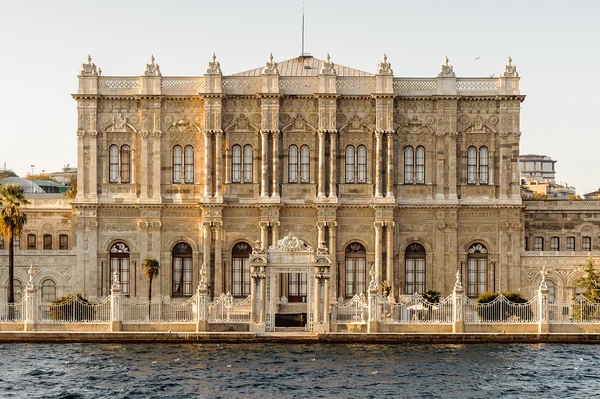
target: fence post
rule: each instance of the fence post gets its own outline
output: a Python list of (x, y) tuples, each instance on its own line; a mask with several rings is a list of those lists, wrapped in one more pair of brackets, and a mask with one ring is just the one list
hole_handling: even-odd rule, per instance
[(115, 269), (113, 276), (113, 280), (111, 290), (111, 325), (110, 327), (111, 331), (122, 331), (122, 322), (123, 318), (121, 289), (119, 280), (118, 271)]
[(373, 265), (369, 273), (371, 276), (371, 280), (369, 285), (368, 294), (369, 303), (368, 304), (368, 316), (369, 318), (367, 326), (367, 333), (373, 333), (379, 331), (379, 319), (377, 315), (378, 303), (378, 292), (377, 285), (375, 279), (375, 270)]
[(456, 280), (455, 285), (453, 291), (453, 333), (464, 333), (464, 320), (463, 316), (464, 296), (464, 291), (461, 280), (462, 280), (460, 269), (456, 272)]
[(207, 287), (205, 279), (204, 264), (200, 268), (200, 281), (197, 290), (197, 306), (196, 329), (197, 332), (203, 332), (208, 331), (208, 308)]
[(28, 271), (29, 280), (26, 286), (25, 297), (25, 314), (23, 319), (24, 323), (24, 331), (36, 331), (38, 304), (36, 290), (33, 283), (33, 277), (35, 274), (32, 263)]
[(541, 279), (540, 284), (538, 290), (538, 294), (539, 326), (538, 331), (540, 334), (549, 333), (550, 331), (549, 317), (548, 306), (548, 289), (545, 278), (545, 266), (543, 266), (541, 273)]

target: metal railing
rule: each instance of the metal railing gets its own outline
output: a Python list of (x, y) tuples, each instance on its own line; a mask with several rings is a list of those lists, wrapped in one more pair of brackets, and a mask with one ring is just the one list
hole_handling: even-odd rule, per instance
[(491, 323), (535, 323), (540, 322), (537, 295), (525, 303), (515, 303), (508, 300), (504, 295), (500, 294), (492, 301), (488, 303), (477, 303), (466, 297), (464, 304), (464, 320), (466, 324)]
[(447, 297), (438, 303), (430, 303), (421, 295), (416, 292), (413, 296), (401, 298), (399, 303), (389, 303), (382, 308), (382, 323), (391, 323), (395, 324), (408, 323), (453, 323), (453, 294)]
[(356, 295), (346, 303), (338, 304), (332, 304), (331, 315), (331, 324), (366, 324), (368, 320), (368, 304), (364, 295)]
[(127, 297), (123, 298), (123, 323), (175, 323), (190, 323), (196, 321), (196, 300), (195, 295), (184, 302), (173, 302), (168, 298), (159, 295), (150, 302), (147, 299), (140, 301), (133, 300)]
[(249, 296), (240, 302), (236, 302), (232, 295), (228, 293), (228, 294), (223, 293), (213, 301), (208, 303), (208, 322), (215, 322), (246, 323), (250, 322), (251, 300), (251, 296)]
[(550, 323), (555, 323), (559, 324), (566, 323), (600, 323), (600, 303), (593, 303), (580, 294), (572, 301), (560, 303), (558, 302), (548, 303), (548, 318)]
[(23, 297), (20, 301), (12, 303), (0, 303), (0, 322), (7, 323), (23, 322), (24, 308), (25, 300)]
[(38, 323), (106, 323), (110, 321), (111, 317), (111, 306), (110, 297), (107, 297), (97, 303), (86, 302), (76, 295), (70, 295), (66, 300), (58, 303), (51, 302), (47, 302), (40, 298), (38, 303)]

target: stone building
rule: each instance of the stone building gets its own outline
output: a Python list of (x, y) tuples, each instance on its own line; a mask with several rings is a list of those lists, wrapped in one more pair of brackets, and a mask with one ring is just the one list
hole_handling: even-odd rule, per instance
[[(542, 264), (561, 260), (549, 277), (565, 299), (572, 292), (577, 266), (598, 248), (599, 224), (588, 220), (588, 211), (575, 207), (556, 213), (553, 204), (523, 203), (520, 196), (519, 145), (521, 96), (517, 71), (510, 58), (500, 78), (457, 78), (447, 58), (436, 78), (396, 78), (385, 55), (374, 73), (334, 64), (328, 54), (324, 61), (307, 55), (277, 63), (271, 56), (264, 66), (225, 77), (214, 54), (203, 77), (164, 77), (153, 57), (140, 77), (105, 76), (90, 60), (82, 65), (77, 93), (78, 193), (75, 201), (56, 200), (56, 204), (34, 202), (17, 256), (17, 277), (24, 278), (27, 264), (36, 262), (41, 278), (52, 275), (57, 295), (79, 291), (92, 300), (108, 295), (113, 272), (117, 272), (124, 294), (144, 298), (148, 287), (140, 266), (145, 257), (157, 257), (162, 265), (152, 291), (175, 299), (193, 296), (203, 270), (212, 297), (228, 291), (241, 300), (253, 292), (266, 295), (281, 313), (301, 313), (316, 280), (320, 289), (313, 294), (337, 302), (367, 291), (372, 267), (377, 281), (389, 284), (393, 298), (434, 288), (446, 296), (453, 288), (457, 269), (461, 269), (466, 293), (473, 298), (486, 291), (520, 291), (528, 295), (534, 291)], [(300, 239), (303, 249), (312, 248), (316, 256), (285, 257), (277, 255), (286, 244), (285, 237)], [(58, 241), (63, 227), (69, 239), (66, 249), (56, 244), (51, 257), (39, 249), (46, 228)], [(259, 284), (265, 270), (250, 262), (279, 260), (268, 289)], [(575, 250), (557, 255), (552, 237), (560, 229), (560, 252), (577, 228)], [(302, 268), (309, 258), (324, 260), (317, 273)], [(23, 248), (27, 234), (36, 235), (36, 249), (29, 253)], [(0, 262), (6, 263), (6, 248), (0, 246)], [(590, 250), (580, 241), (591, 236)], [(260, 257), (272, 247), (272, 258)], [(554, 217), (552, 227), (544, 220)], [(586, 205), (600, 211), (592, 202)]]

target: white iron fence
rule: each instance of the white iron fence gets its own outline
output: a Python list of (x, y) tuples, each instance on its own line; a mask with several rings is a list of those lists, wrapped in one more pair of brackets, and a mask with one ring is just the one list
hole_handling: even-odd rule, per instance
[(384, 303), (381, 314), (382, 318), (381, 321), (385, 323), (401, 324), (418, 323), (453, 323), (453, 295), (449, 296), (438, 303), (432, 303), (427, 301), (422, 295), (415, 293), (414, 295), (402, 298), (398, 303)]
[(4, 323), (8, 323), (23, 322), (25, 310), (24, 311), (25, 298), (22, 298), (20, 301), (12, 303), (0, 303), (0, 322)]
[(76, 295), (71, 295), (64, 301), (57, 303), (47, 302), (40, 298), (38, 302), (38, 323), (106, 323), (110, 321), (111, 317), (111, 302), (109, 296), (97, 303), (91, 303), (82, 299)]
[(526, 303), (515, 303), (508, 300), (504, 295), (500, 294), (492, 301), (488, 303), (477, 303), (468, 298), (464, 302), (464, 320), (465, 324), (487, 323), (538, 323), (540, 319), (537, 295)]
[(159, 295), (149, 302), (147, 299), (141, 301), (128, 298), (123, 298), (123, 323), (184, 323), (190, 323), (196, 321), (196, 295), (184, 302), (172, 302), (169, 298)]
[(600, 323), (600, 303), (593, 303), (588, 300), (581, 294), (572, 301), (566, 302), (553, 302), (548, 304), (548, 318), (550, 323)]
[(211, 322), (247, 323), (250, 321), (251, 305), (251, 296), (249, 296), (240, 302), (236, 302), (232, 295), (223, 293), (213, 301), (208, 303), (208, 321)]
[(368, 320), (368, 304), (364, 296), (355, 295), (351, 300), (346, 303), (332, 305), (331, 316), (331, 324), (366, 324)]

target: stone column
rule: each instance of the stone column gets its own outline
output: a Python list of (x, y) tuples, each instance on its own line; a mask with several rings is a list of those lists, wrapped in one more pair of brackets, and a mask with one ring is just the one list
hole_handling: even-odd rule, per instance
[(381, 169), (381, 165), (382, 143), (382, 132), (375, 132), (376, 141), (375, 158), (376, 163), (375, 166), (375, 197), (382, 197), (381, 182), (381, 176), (382, 178)]
[(382, 247), (381, 243), (382, 235), (383, 222), (374, 222), (375, 230), (375, 280), (377, 285), (381, 282), (382, 274)]
[(279, 239), (279, 232), (280, 222), (278, 221), (273, 221), (272, 223), (271, 221), (272, 233), (272, 245), (276, 245)]
[(223, 223), (220, 221), (216, 221), (218, 222), (214, 222), (215, 242), (215, 269), (214, 284), (215, 286), (213, 291), (215, 297), (219, 296), (223, 291), (223, 278), (224, 274), (222, 258), (222, 227)]
[(393, 283), (394, 281), (394, 267), (393, 263), (394, 255), (393, 234), (394, 226), (394, 222), (385, 222), (386, 228), (386, 266), (387, 264), (386, 273), (386, 279), (388, 283), (392, 286), (390, 292), (390, 300), (394, 300), (392, 299), (395, 298), (395, 288)]
[(273, 156), (272, 181), (273, 186), (272, 187), (272, 197), (279, 197), (279, 178), (278, 180), (279, 174), (279, 131), (272, 131), (272, 146), (273, 144), (272, 152)]
[(435, 156), (436, 162), (435, 166), (436, 178), (436, 184), (437, 188), (436, 193), (436, 199), (445, 199), (444, 190), (444, 166), (446, 160), (444, 154), (446, 154), (444, 135), (443, 131), (435, 134), (436, 140), (436, 147)]
[(318, 176), (318, 197), (324, 197), (324, 189), (325, 165), (325, 132), (319, 130), (318, 135), (318, 146), (319, 144), (318, 153), (319, 158), (318, 161), (318, 169), (319, 167)]
[(508, 165), (510, 161), (508, 151), (510, 146), (507, 142), (507, 133), (500, 133), (499, 138), (500, 145), (499, 152), (499, 199), (508, 199), (508, 191), (509, 187), (508, 183), (509, 177), (508, 169)]
[[(260, 305), (259, 322), (264, 324), (265, 320), (266, 306), (267, 306), (266, 299), (266, 280), (265, 276), (261, 276), (259, 280), (260, 282)], [(276, 315), (272, 315), (273, 318)], [(273, 323), (274, 325), (274, 321), (273, 319)]]
[(268, 246), (268, 230), (269, 222), (261, 221), (263, 222), (259, 222), (259, 224), (261, 231), (261, 238), (260, 236), (261, 242), (261, 247), (265, 250)]
[[(89, 172), (89, 186), (88, 188), (89, 192), (90, 200), (97, 201), (97, 193), (98, 189), (97, 184), (97, 177), (98, 173), (97, 168), (98, 161), (97, 152), (97, 131), (90, 131), (89, 134), (90, 159)], [(134, 162), (131, 162), (132, 167)]]
[(321, 279), (315, 276), (314, 280), (315, 288), (315, 293), (314, 312), (314, 316), (315, 318), (314, 323), (321, 323), (321, 311), (320, 307), (321, 297)]
[(212, 197), (212, 189), (211, 184), (212, 186), (211, 178), (212, 170), (211, 163), (212, 165), (211, 156), (211, 134), (209, 131), (205, 131), (204, 134), (205, 160), (204, 158), (204, 197)]
[(268, 148), (268, 132), (262, 131), (260, 133), (262, 141), (262, 158), (261, 156), (262, 161), (261, 172), (262, 170), (261, 177), (261, 197), (268, 197), (268, 152), (267, 154)]
[(159, 131), (155, 131), (153, 134), (153, 183), (152, 181), (153, 189), (153, 196), (154, 202), (161, 202), (161, 141), (162, 133)]
[(229, 152), (229, 148), (225, 147), (225, 184), (230, 184), (231, 182), (231, 156)]
[(329, 321), (329, 295), (330, 297), (329, 288), (329, 281), (328, 277), (323, 279), (324, 288), (323, 309), (323, 323), (328, 325)]
[(463, 308), (464, 291), (462, 285), (462, 276), (459, 268), (456, 274), (456, 280), (455, 285), (453, 291), (453, 333), (464, 333)]
[(215, 195), (216, 198), (222, 198), (223, 194), (222, 193), (222, 138), (223, 134), (220, 130), (215, 133)]
[(325, 226), (325, 222), (317, 222), (316, 225), (318, 230), (317, 247), (320, 248), (322, 243), (325, 241), (325, 230), (324, 232)]
[(251, 298), (251, 310), (250, 321), (252, 322), (256, 322), (257, 318), (256, 316), (258, 304), (258, 299), (256, 295), (257, 278), (254, 270), (251, 276), (250, 292)]
[[(84, 159), (84, 142), (85, 132), (81, 130), (77, 131), (78, 145), (77, 151), (78, 159), (77, 184), (78, 189), (77, 194), (77, 199), (80, 200), (84, 198), (85, 188), (85, 175), (87, 172), (88, 165), (85, 164)], [(108, 153), (104, 154), (107, 160), (109, 156)]]
[(141, 151), (140, 160), (141, 164), (140, 173), (140, 199), (145, 200), (148, 198), (148, 181), (149, 183), (148, 174), (148, 167), (149, 163), (148, 156), (149, 155), (148, 148), (148, 132), (144, 131), (140, 132), (141, 144)]
[[(206, 275), (206, 279), (209, 285), (210, 285), (212, 281), (211, 270), (211, 235), (212, 223), (209, 221), (204, 221), (203, 224), (204, 231), (203, 238), (203, 265)], [(212, 292), (212, 288), (209, 292)]]
[(336, 179), (337, 153), (337, 131), (332, 131), (329, 133), (330, 137), (330, 172), (329, 179), (330, 177), (329, 187), (330, 185), (329, 192), (329, 198), (337, 198), (337, 183)]
[(394, 169), (393, 164), (394, 166), (394, 158), (393, 145), (394, 137), (393, 132), (387, 132), (387, 179), (386, 186), (387, 190), (386, 197), (391, 198), (394, 196), (393, 191), (394, 178), (393, 177)]
[(330, 274), (331, 282), (334, 292), (334, 300), (336, 296), (338, 296), (342, 293), (338, 292), (335, 292), (337, 285), (337, 271), (338, 267), (337, 262), (337, 244), (336, 237), (337, 221), (331, 221), (327, 223), (329, 228), (329, 251), (331, 263)]
[[(446, 135), (448, 142), (447, 148), (448, 164), (448, 169), (449, 199), (457, 200), (457, 172), (456, 174), (457, 166), (457, 141), (458, 133), (454, 132)], [(493, 176), (494, 172), (493, 166), (489, 168), (490, 176)]]

